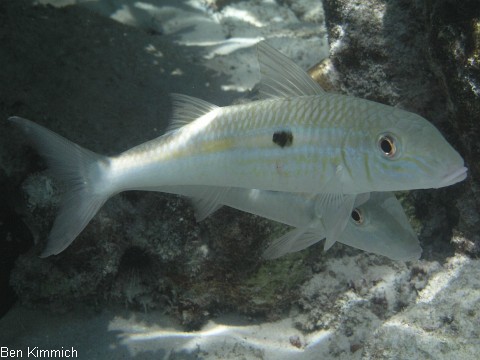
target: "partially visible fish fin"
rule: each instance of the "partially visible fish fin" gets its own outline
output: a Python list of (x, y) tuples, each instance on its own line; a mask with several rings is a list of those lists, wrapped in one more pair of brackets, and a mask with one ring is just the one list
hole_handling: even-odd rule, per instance
[(340, 237), (347, 224), (354, 206), (356, 195), (352, 194), (319, 194), (315, 206), (315, 212), (318, 218), (320, 218), (325, 230), (326, 240), (324, 246), (324, 250), (327, 251)]
[(193, 185), (187, 185), (175, 186), (162, 186), (149, 188), (150, 191), (156, 191), (184, 196), (189, 198), (194, 209), (195, 217), (198, 222), (202, 221), (224, 205), (222, 202), (224, 197), (231, 188), (215, 186)]
[(297, 252), (303, 250), (320, 241), (324, 238), (322, 234), (318, 234), (313, 232), (306, 232), (300, 236), (295, 243), (293, 243), (290, 249), (290, 253)]
[(392, 216), (401, 227), (406, 231), (415, 239), (418, 241), (418, 238), (416, 233), (413, 229), (407, 216), (401, 204), (397, 199), (394, 193), (390, 192), (383, 192), (379, 193), (376, 193), (375, 199), (379, 204), (379, 206)]
[(354, 207), (357, 207), (364, 204), (365, 203), (370, 200), (370, 193), (360, 193), (362, 194), (357, 194), (356, 199), (355, 197)]
[(274, 240), (263, 253), (262, 256), (265, 259), (269, 260), (278, 258), (286, 254), (300, 251), (320, 241), (323, 237), (319, 234), (308, 232), (307, 228), (296, 228), (288, 232), (282, 236)]
[(231, 188), (223, 187), (214, 187), (207, 186), (203, 187), (198, 187), (199, 190), (197, 194), (191, 197), (192, 204), (194, 208), (195, 217), (198, 222), (202, 221), (223, 206), (222, 204), (222, 200), (224, 196), (229, 190)]
[(115, 189), (110, 189), (105, 179), (108, 169), (109, 159), (85, 149), (43, 127), (28, 120), (18, 117), (10, 117), (10, 121), (23, 130), (36, 149), (45, 159), (49, 167), (58, 179), (66, 182), (68, 190), (63, 196), (59, 211), (49, 235), (47, 245), (40, 257), (45, 257), (60, 253), (71, 244), (110, 196), (115, 193)]
[(208, 113), (220, 107), (197, 98), (181, 94), (172, 93), (171, 95), (173, 102), (173, 112), (171, 122), (166, 131), (167, 134), (175, 131), (187, 124)]
[(324, 91), (319, 84), (314, 81), (307, 73), (287, 57), (269, 45), (264, 41), (257, 44), (257, 56), (260, 68), (261, 78), (259, 85), (259, 90), (261, 98), (265, 99), (269, 98), (286, 97), (292, 97), (314, 95), (322, 94)]

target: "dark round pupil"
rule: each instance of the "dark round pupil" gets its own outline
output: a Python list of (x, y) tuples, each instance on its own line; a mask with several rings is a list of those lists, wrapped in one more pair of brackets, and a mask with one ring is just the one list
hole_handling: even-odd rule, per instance
[(357, 223), (361, 221), (361, 216), (358, 210), (356, 209), (354, 209), (351, 214), (352, 219), (356, 222), (357, 222)]
[(389, 154), (391, 153), (393, 149), (393, 145), (391, 140), (387, 138), (383, 138), (381, 141), (380, 146), (382, 150), (385, 154)]

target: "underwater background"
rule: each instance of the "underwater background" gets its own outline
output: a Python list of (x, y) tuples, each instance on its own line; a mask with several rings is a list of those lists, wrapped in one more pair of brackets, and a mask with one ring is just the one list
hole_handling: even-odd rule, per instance
[[(210, 0), (110, 0), (4, 0), (0, 2), (0, 328), (0, 350), (23, 350), (26, 357), (28, 347), (43, 349), (74, 348), (81, 359), (450, 359), (477, 359), (480, 346), (480, 234), (478, 182), (480, 178), (480, 3), (476, 0), (458, 1), (436, 0), (407, 1), (259, 0), (248, 1)], [(224, 106), (248, 95), (259, 78), (255, 57), (255, 44), (262, 39), (288, 56), (313, 76), (327, 90), (373, 100), (415, 112), (430, 120), (463, 157), (469, 170), (467, 180), (447, 188), (397, 193), (424, 249), (420, 260), (404, 263), (337, 244), (324, 253), (322, 243), (270, 262), (260, 258), (268, 243), (287, 230), (287, 226), (225, 207), (201, 223), (196, 223), (191, 205), (181, 197), (161, 193), (127, 192), (111, 198), (73, 244), (62, 254), (44, 259), (38, 257), (56, 213), (61, 187), (46, 171), (45, 163), (5, 119), (13, 115), (26, 117), (93, 151), (111, 155), (163, 134), (171, 114), (171, 93), (187, 94)]]

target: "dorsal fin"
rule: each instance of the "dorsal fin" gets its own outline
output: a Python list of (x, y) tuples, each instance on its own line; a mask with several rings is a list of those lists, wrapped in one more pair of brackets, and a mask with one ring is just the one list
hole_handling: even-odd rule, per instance
[(175, 131), (185, 125), (210, 112), (220, 107), (197, 98), (181, 94), (173, 93), (171, 95), (173, 103), (173, 112), (171, 122), (168, 127), (166, 133), (170, 133)]
[(257, 44), (257, 56), (259, 64), (261, 77), (259, 85), (259, 90), (261, 98), (292, 97), (314, 95), (322, 94), (324, 91), (319, 84), (314, 81), (307, 73), (287, 57), (263, 41)]

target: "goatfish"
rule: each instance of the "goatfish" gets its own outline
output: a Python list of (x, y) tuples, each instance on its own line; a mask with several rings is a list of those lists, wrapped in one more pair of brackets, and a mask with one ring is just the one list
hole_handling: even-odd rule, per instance
[(325, 92), (310, 76), (288, 58), (262, 41), (257, 47), (261, 75), (259, 99), (250, 103), (219, 107), (202, 100), (183, 95), (173, 95), (174, 104), (172, 125), (166, 134), (136, 146), (116, 156), (102, 156), (85, 149), (33, 122), (19, 117), (9, 117), (10, 122), (23, 130), (58, 178), (68, 183), (70, 188), (63, 198), (58, 215), (53, 224), (43, 256), (60, 253), (74, 240), (109, 197), (126, 190), (148, 190), (166, 186), (201, 185), (295, 192), (316, 194), (321, 193), (330, 194), (330, 208), (335, 209), (334, 223), (328, 225), (328, 236), (333, 243), (344, 228), (353, 207), (356, 194), (372, 192), (435, 188), (451, 185), (465, 179), (467, 171), (462, 158), (448, 143), (434, 126), (418, 115), (393, 107), (354, 97)]
[[(163, 187), (160, 191), (187, 196), (193, 199), (197, 221), (201, 221), (223, 205), (267, 218), (291, 226), (295, 228), (273, 241), (263, 254), (264, 259), (274, 259), (289, 253), (300, 251), (320, 241), (326, 237), (323, 219), (331, 214), (325, 203), (326, 194), (319, 194), (315, 195), (254, 189), (232, 188), (220, 188), (204, 186)], [(374, 193), (360, 194), (356, 197), (353, 209), (344, 230), (339, 235), (337, 241), (346, 245), (368, 252), (385, 256), (393, 260), (402, 261), (411, 261), (420, 259), (422, 251), (419, 241), (406, 216), (400, 203), (392, 192), (375, 192)], [(211, 193), (215, 193), (217, 204), (213, 207), (203, 201), (202, 197), (210, 197)], [(326, 242), (324, 249), (329, 250)]]

